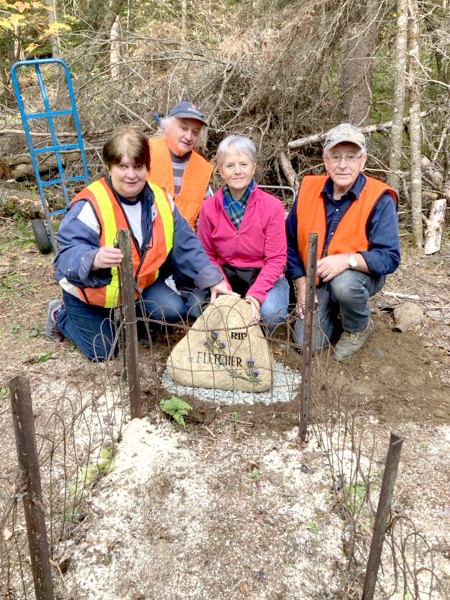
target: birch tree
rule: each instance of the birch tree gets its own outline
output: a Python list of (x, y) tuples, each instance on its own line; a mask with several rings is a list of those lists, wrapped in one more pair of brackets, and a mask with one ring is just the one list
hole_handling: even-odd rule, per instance
[(409, 76), (410, 110), (411, 172), (411, 198), (412, 220), (412, 230), (414, 243), (417, 248), (422, 248), (423, 238), (422, 203), (421, 142), (420, 92), (420, 31), (418, 5), (417, 0), (408, 0), (409, 22)]
[(405, 104), (406, 82), (407, 58), (408, 28), (408, 11), (407, 0), (398, 0), (397, 5), (397, 29), (395, 59), (395, 77), (394, 102), (390, 157), (389, 165), (390, 171), (388, 175), (388, 182), (397, 192), (399, 191), (402, 149), (404, 108)]

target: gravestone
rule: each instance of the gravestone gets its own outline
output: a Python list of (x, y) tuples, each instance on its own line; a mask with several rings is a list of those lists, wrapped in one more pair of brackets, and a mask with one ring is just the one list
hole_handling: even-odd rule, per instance
[(218, 297), (214, 303), (209, 305), (193, 325), (186, 336), (175, 346), (167, 361), (167, 369), (171, 378), (178, 383), (185, 386), (249, 392), (263, 392), (269, 390), (272, 384), (273, 360), (271, 349), (259, 324), (252, 322), (252, 310), (250, 305), (242, 299), (224, 295)]

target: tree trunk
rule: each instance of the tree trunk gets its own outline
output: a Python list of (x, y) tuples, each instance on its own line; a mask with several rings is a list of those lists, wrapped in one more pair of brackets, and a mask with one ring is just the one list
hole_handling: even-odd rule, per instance
[(187, 37), (187, 10), (188, 0), (181, 0), (181, 33), (183, 41), (186, 41)]
[(117, 16), (112, 26), (110, 33), (110, 65), (111, 77), (113, 81), (119, 81), (120, 77), (121, 49), (120, 44), (120, 28), (121, 30), (120, 21), (120, 16)]
[(84, 63), (82, 71), (79, 78), (80, 84), (80, 88), (84, 86), (92, 75), (92, 71), (99, 57), (99, 53), (97, 45), (108, 39), (113, 25), (122, 8), (125, 4), (126, 0), (111, 0), (109, 7), (105, 9), (105, 13), (101, 25), (94, 38), (91, 52), (86, 55), (86, 59)]
[(395, 80), (393, 121), (391, 139), (391, 148), (389, 165), (390, 169), (388, 176), (388, 182), (398, 193), (400, 185), (401, 160), (403, 131), (403, 124), (406, 84), (407, 49), (408, 15), (407, 0), (398, 0), (397, 5), (397, 31), (395, 61)]
[(420, 92), (419, 82), (420, 72), (420, 32), (418, 16), (418, 9), (417, 0), (408, 0), (409, 20), (409, 40), (410, 44), (409, 61), (410, 112), (411, 119), (410, 124), (411, 158), (411, 197), (412, 219), (412, 228), (414, 244), (418, 248), (422, 248), (423, 238), (422, 201), (421, 144)]
[(359, 4), (359, 10), (354, 9), (347, 33), (344, 37), (342, 45), (341, 88), (341, 105), (340, 109), (341, 119), (357, 125), (361, 125), (369, 122), (371, 103), (371, 87), (372, 59), (376, 45), (378, 24), (378, 11), (380, 3), (374, 0), (365, 0)]
[[(56, 10), (57, 6), (57, 0), (46, 0), (46, 4), (48, 8), (48, 21), (50, 27), (57, 22)], [(61, 53), (59, 35), (56, 31), (51, 37), (52, 51), (52, 58), (61, 58)]]
[(429, 217), (426, 221), (426, 225), (424, 253), (427, 255), (435, 253), (440, 249), (444, 225), (447, 202), (446, 198), (434, 200), (431, 207)]

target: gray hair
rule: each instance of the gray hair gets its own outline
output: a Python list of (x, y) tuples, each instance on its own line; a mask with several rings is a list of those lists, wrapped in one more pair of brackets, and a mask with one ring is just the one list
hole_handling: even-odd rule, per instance
[(216, 160), (217, 166), (221, 166), (224, 160), (224, 156), (233, 148), (238, 152), (241, 152), (249, 155), (253, 163), (256, 163), (257, 153), (255, 145), (253, 141), (245, 136), (237, 135), (229, 135), (219, 145), (216, 154)]
[[(178, 121), (183, 120), (175, 116), (166, 116), (161, 119), (159, 126), (161, 133), (166, 134), (172, 125)], [(206, 147), (207, 141), (207, 128), (201, 121), (197, 121), (201, 127), (199, 135), (196, 142), (194, 146), (196, 148), (202, 147)]]

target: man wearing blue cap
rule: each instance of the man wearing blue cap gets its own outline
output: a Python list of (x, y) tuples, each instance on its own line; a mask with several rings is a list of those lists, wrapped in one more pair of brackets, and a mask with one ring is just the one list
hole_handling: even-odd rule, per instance
[(161, 125), (164, 135), (150, 138), (151, 164), (149, 175), (149, 180), (166, 190), (174, 199), (175, 203), (194, 231), (202, 202), (208, 194), (208, 188), (213, 169), (213, 165), (196, 152), (195, 148), (206, 134), (207, 123), (204, 115), (193, 103), (186, 101), (182, 101), (171, 110), (168, 117), (162, 118)]

